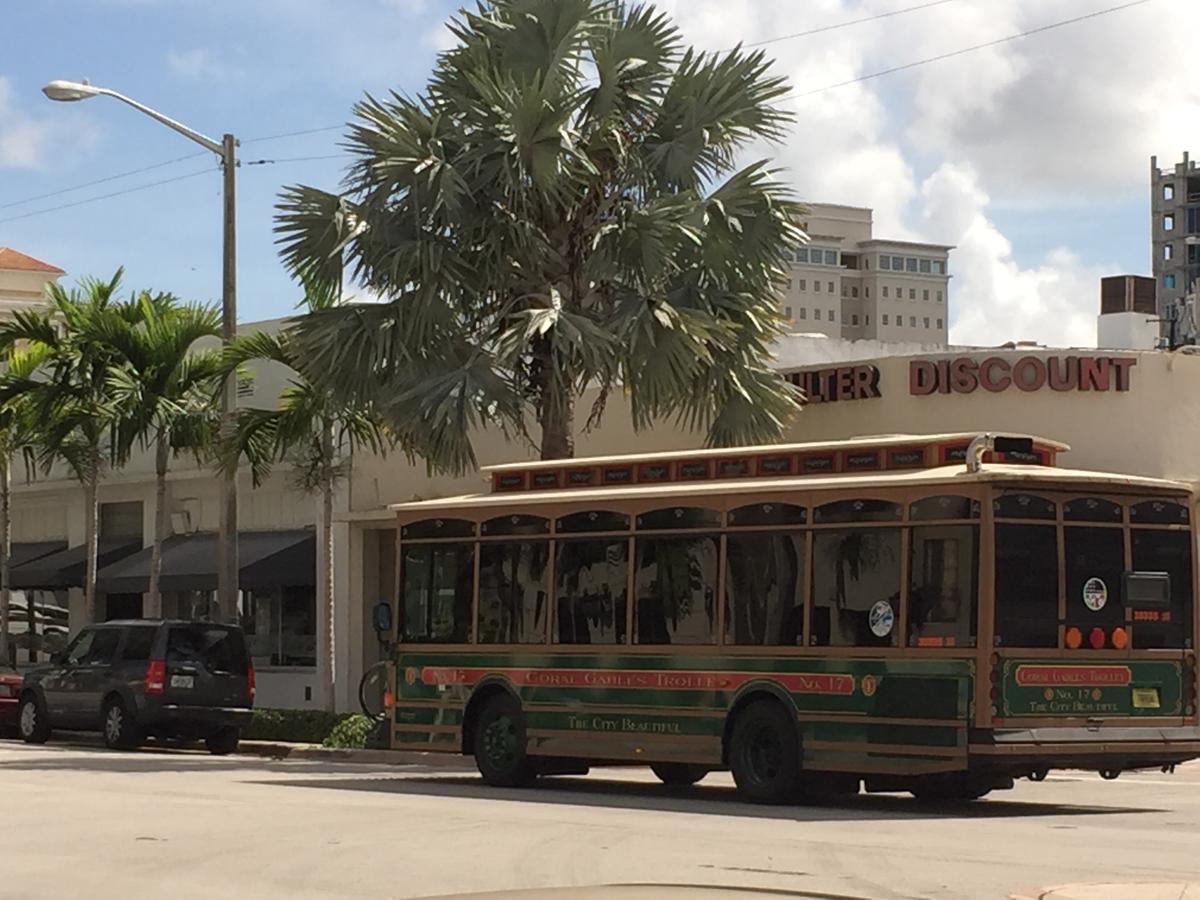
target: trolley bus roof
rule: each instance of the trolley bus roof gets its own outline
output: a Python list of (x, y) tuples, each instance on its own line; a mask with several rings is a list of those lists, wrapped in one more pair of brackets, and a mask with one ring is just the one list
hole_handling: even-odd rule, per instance
[[(868, 485), (876, 488), (991, 483), (1073, 488), (1091, 487), (1102, 490), (1144, 490), (1160, 493), (1190, 494), (1192, 488), (1187, 483), (1143, 476), (1039, 466), (992, 463), (971, 474), (960, 464), (913, 470), (793, 476), (784, 478), (721, 479), (692, 483), (637, 484), (617, 487), (561, 488), (553, 490), (512, 493), (484, 493), (392, 504), (388, 508), (401, 514), (432, 513), (442, 510), (473, 510), (660, 498), (697, 498), (720, 495), (783, 493), (858, 488)], [(623, 460), (631, 457), (614, 457)]]

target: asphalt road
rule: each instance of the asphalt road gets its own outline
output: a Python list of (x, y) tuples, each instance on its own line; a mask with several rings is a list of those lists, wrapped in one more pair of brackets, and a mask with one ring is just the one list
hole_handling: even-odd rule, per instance
[(530, 791), (489, 789), (465, 770), (278, 761), (174, 751), (114, 753), (86, 746), (53, 744), (40, 748), (0, 741), (0, 898), (382, 898), (543, 887), (636, 883), (747, 886), (871, 898), (997, 898), (1016, 890), (1071, 881), (1196, 879), (1200, 874), (1200, 766), (1186, 766), (1175, 774), (1130, 775), (1109, 783), (1082, 772), (1031, 783), (957, 810), (929, 810), (903, 797), (860, 796), (834, 806), (765, 808), (740, 804), (726, 775), (712, 775), (695, 788), (670, 792), (641, 770), (608, 770), (583, 778), (558, 778)]

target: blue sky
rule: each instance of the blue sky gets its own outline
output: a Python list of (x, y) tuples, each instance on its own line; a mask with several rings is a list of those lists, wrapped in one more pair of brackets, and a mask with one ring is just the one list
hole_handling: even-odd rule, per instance
[[(239, 307), (243, 321), (288, 314), (298, 295), (276, 258), (271, 231), (275, 196), (282, 184), (338, 185), (341, 160), (284, 162), (289, 158), (339, 154), (337, 129), (272, 141), (258, 137), (343, 124), (363, 92), (418, 91), (446, 34), (440, 26), (459, 4), (424, 0), (41, 0), (7, 6), (8, 50), (0, 60), (0, 242), (64, 267), (70, 277), (107, 274), (124, 264), (129, 286), (170, 290), (190, 299), (217, 299), (220, 291), (220, 177), (213, 158), (203, 155), (86, 189), (25, 203), (19, 201), (200, 151), (182, 138), (109, 98), (67, 105), (44, 100), (39, 87), (52, 78), (81, 78), (122, 91), (214, 137), (231, 130), (243, 141), (239, 174)], [(958, 244), (952, 263), (952, 340), (1023, 339), (1085, 344), (1094, 319), (1099, 274), (1148, 270), (1148, 156), (1174, 159), (1187, 145), (1200, 154), (1196, 91), (1179, 62), (1195, 49), (1162, 47), (1153, 4), (1065, 30), (796, 102), (797, 132), (784, 146), (771, 149), (806, 198), (875, 207), (878, 233)], [(828, 84), (1104, 6), (1103, 0), (948, 0), (936, 9), (768, 46), (781, 71), (802, 86)], [(692, 43), (716, 49), (913, 5), (905, 0), (661, 0)], [(197, 177), (73, 208), (13, 219), (67, 203), (192, 173)], [(1154, 0), (1161, 7), (1189, 0)]]

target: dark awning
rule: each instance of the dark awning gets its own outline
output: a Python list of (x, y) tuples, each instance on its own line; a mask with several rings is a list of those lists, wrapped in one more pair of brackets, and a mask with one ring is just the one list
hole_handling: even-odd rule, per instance
[[(83, 586), (86, 574), (87, 552), (84, 544), (37, 557), (12, 569), (10, 579), (11, 586), (15, 589), (33, 589), (56, 590)], [(130, 555), (140, 549), (140, 542), (130, 542), (128, 537), (98, 540), (97, 565), (98, 569)]]
[[(243, 589), (266, 589), (282, 586), (315, 586), (315, 536), (312, 530), (241, 531), (238, 537), (239, 567), (239, 587)], [(212, 590), (217, 589), (217, 567), (218, 539), (216, 534), (207, 532), (170, 537), (164, 542), (162, 552), (161, 591)], [(149, 576), (152, 548), (148, 547), (103, 568), (98, 574), (97, 588), (105, 593), (149, 591)]]
[(12, 568), (19, 566), (67, 548), (67, 541), (44, 541), (42, 542), (13, 542), (11, 545), (9, 561)]

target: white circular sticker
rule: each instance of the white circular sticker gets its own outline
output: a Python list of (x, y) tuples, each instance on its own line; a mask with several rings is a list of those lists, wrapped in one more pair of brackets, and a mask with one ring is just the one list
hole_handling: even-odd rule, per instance
[(1108, 590), (1104, 581), (1097, 577), (1091, 577), (1084, 583), (1082, 594), (1084, 604), (1092, 611), (1099, 611), (1106, 605), (1108, 597)]
[(891, 633), (894, 623), (894, 612), (889, 602), (884, 599), (874, 604), (870, 611), (869, 618), (869, 625), (872, 632), (879, 637), (884, 637)]

